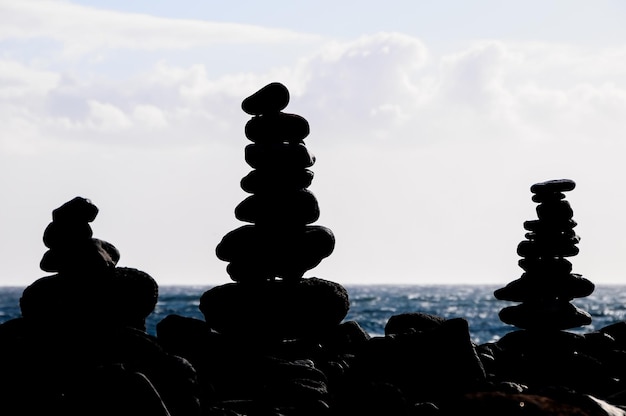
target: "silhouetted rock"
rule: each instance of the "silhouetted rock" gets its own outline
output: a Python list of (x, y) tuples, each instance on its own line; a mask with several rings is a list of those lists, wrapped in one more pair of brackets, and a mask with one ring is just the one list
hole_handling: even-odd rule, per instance
[(43, 240), (45, 245), (50, 248), (43, 256), (40, 265), (42, 270), (50, 272), (66, 272), (73, 273), (98, 272), (115, 267), (120, 257), (118, 250), (111, 244), (102, 240), (92, 238), (93, 233), (89, 223), (93, 221), (98, 213), (98, 208), (89, 200), (81, 197), (77, 197), (53, 211), (52, 217), (53, 219), (44, 232)]
[(474, 392), (444, 403), (439, 414), (443, 416), (464, 414), (481, 415), (485, 416), (518, 415), (553, 416), (557, 415), (580, 416), (624, 416), (626, 413), (621, 409), (589, 395), (570, 393), (565, 397), (552, 397), (540, 394), (510, 394), (499, 392)]
[(289, 102), (290, 96), (289, 92), (283, 84), (277, 82), (273, 82), (260, 89), (255, 93), (243, 100), (242, 105), (242, 110), (249, 114), (256, 115), (269, 114), (278, 112), (284, 109)]
[(446, 320), (432, 329), (424, 331), (372, 338), (364, 350), (357, 358), (354, 378), (362, 382), (371, 383), (387, 383), (399, 388), (411, 403), (436, 402), (445, 396), (470, 391), (485, 379), (485, 372), (471, 341), (467, 321), (460, 318)]
[(253, 223), (260, 225), (269, 224), (277, 225), (293, 224), (297, 226), (302, 225), (310, 224), (318, 220), (320, 215), (320, 210), (315, 195), (306, 189), (302, 189), (297, 191), (285, 192), (278, 194), (271, 193), (265, 194), (261, 193), (252, 195), (242, 201), (235, 209), (235, 215), (238, 220)]
[(304, 144), (251, 144), (245, 147), (245, 160), (248, 165), (255, 169), (272, 169), (270, 170), (281, 169), (287, 171), (309, 168), (315, 164), (315, 156), (310, 153)]
[(312, 171), (308, 169), (295, 169), (292, 171), (286, 171), (279, 169), (266, 169), (262, 170), (253, 170), (241, 180), (241, 187), (245, 192), (252, 193), (279, 193), (283, 192), (296, 191), (307, 188), (311, 185), (314, 175)]
[(336, 327), (347, 314), (349, 307), (348, 294), (342, 286), (336, 283), (316, 278), (307, 278), (297, 282), (274, 281), (248, 285), (232, 283), (214, 287), (203, 294), (200, 301), (200, 308), (208, 325), (217, 332), (237, 337), (262, 340), (267, 339), (271, 340), (314, 337), (330, 331)]
[(525, 221), (524, 228), (531, 232), (526, 234), (526, 239), (518, 244), (517, 252), (523, 259), (518, 263), (526, 272), (518, 279), (493, 293), (497, 299), (519, 302), (523, 302), (519, 305), (504, 308), (500, 313), (500, 319), (504, 322), (524, 329), (561, 330), (591, 324), (591, 316), (586, 312), (569, 303), (573, 299), (590, 295), (595, 288), (594, 284), (580, 275), (571, 272), (571, 263), (563, 258), (577, 255), (580, 238), (572, 231), (576, 224), (572, 219), (573, 211), (568, 201), (564, 200), (564, 192), (573, 190), (576, 184), (568, 178), (537, 183), (531, 186), (534, 201), (539, 203), (536, 209), (539, 220)]
[(245, 160), (254, 170), (241, 180), (241, 189), (252, 194), (235, 207), (235, 218), (254, 225), (241, 227), (227, 234), (216, 248), (217, 257), (228, 262), (227, 271), (233, 281), (243, 283), (255, 283), (280, 279), (291, 281), (302, 279), (305, 273), (333, 252), (335, 241), (332, 232), (325, 227), (309, 225), (317, 221), (320, 215), (320, 209), (316, 198), (308, 189), (313, 178), (313, 172), (307, 169), (315, 163), (315, 157), (310, 154), (303, 141), (310, 133), (309, 123), (302, 116), (281, 112), (289, 102), (289, 93), (285, 86), (279, 83), (271, 83), (245, 99), (241, 109), (254, 116), (246, 125), (245, 132), (247, 137), (255, 143), (245, 147)]
[(245, 134), (247, 138), (253, 142), (261, 144), (282, 143), (300, 143), (309, 135), (310, 129), (308, 121), (299, 115), (283, 113), (270, 113), (266, 115), (255, 117), (248, 121), (245, 127)]
[(405, 313), (390, 317), (385, 326), (385, 335), (396, 335), (406, 333), (426, 331), (434, 329), (442, 325), (446, 320), (440, 316), (417, 312)]
[(147, 414), (175, 416), (200, 416), (200, 408), (195, 371), (186, 360), (165, 352), (153, 337), (145, 333), (145, 320), (157, 304), (158, 288), (156, 281), (146, 273), (134, 268), (115, 267), (120, 255), (112, 244), (92, 237), (91, 223), (99, 211), (88, 199), (76, 198), (53, 211), (53, 220), (44, 233), (44, 243), (51, 249), (44, 254), (41, 265), (44, 270), (53, 270), (59, 273), (40, 278), (24, 289), (20, 301), (22, 317), (0, 325), (0, 414), (38, 415), (47, 414), (81, 415), (86, 414)]
[(243, 282), (252, 282), (262, 280), (271, 280), (276, 277), (291, 280), (300, 279), (304, 273), (319, 264), (322, 259), (330, 255), (334, 249), (335, 241), (334, 236), (330, 229), (321, 226), (287, 227), (270, 226), (266, 227), (246, 225), (236, 229), (226, 234), (216, 248), (217, 257), (222, 260), (230, 262), (227, 271), (233, 280)]

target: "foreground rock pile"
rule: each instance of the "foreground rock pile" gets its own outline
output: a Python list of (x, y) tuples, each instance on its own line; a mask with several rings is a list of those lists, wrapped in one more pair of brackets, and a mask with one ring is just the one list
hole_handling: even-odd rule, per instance
[(0, 326), (0, 415), (134, 415), (141, 414), (163, 416), (197, 414), (200, 408), (199, 401), (194, 393), (195, 371), (185, 360), (164, 351), (155, 338), (145, 333), (145, 320), (157, 303), (158, 289), (156, 281), (146, 273), (133, 268), (116, 266), (121, 255), (111, 243), (94, 238), (90, 224), (98, 214), (98, 208), (88, 199), (77, 197), (53, 211), (52, 220), (44, 232), (44, 244), (49, 248), (39, 264), (44, 271), (57, 273), (36, 280), (24, 290), (20, 302), (22, 317), (8, 321)]

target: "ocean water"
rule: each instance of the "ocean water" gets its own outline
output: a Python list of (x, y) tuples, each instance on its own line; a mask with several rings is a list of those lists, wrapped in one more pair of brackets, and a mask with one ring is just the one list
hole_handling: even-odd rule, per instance
[[(350, 301), (350, 310), (345, 319), (356, 321), (372, 336), (384, 335), (384, 326), (391, 316), (408, 312), (421, 312), (433, 314), (448, 318), (465, 318), (469, 323), (472, 340), (478, 344), (494, 341), (516, 328), (499, 321), (498, 312), (504, 307), (513, 305), (516, 303), (496, 300), (493, 295), (494, 290), (502, 286), (478, 285), (377, 285), (351, 286), (347, 285)], [(593, 319), (593, 324), (571, 331), (581, 333), (590, 332), (616, 322), (626, 320), (626, 286), (607, 286), (597, 286), (593, 294), (588, 297), (571, 302), (590, 313)], [(167, 315), (173, 314), (204, 319), (198, 308), (200, 296), (211, 286), (162, 286), (160, 290), (159, 301), (153, 313), (147, 318), (147, 332), (154, 334), (156, 324)], [(0, 287), (0, 323), (19, 316), (19, 298), (24, 288)]]

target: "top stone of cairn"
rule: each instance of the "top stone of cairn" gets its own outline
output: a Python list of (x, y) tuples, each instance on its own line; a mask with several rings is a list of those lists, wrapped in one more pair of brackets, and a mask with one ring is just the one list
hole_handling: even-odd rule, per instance
[(551, 180), (535, 184), (531, 186), (530, 191), (535, 194), (540, 194), (555, 193), (571, 191), (575, 188), (575, 182), (569, 179), (557, 179), (555, 180)]
[(245, 99), (242, 103), (242, 110), (247, 113), (253, 115), (259, 115), (279, 112), (285, 108), (289, 102), (290, 97), (289, 92), (285, 86), (278, 82), (274, 82), (267, 85)]

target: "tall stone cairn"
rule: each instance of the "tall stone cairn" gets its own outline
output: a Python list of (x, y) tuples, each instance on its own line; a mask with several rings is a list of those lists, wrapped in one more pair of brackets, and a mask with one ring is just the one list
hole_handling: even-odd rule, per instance
[(252, 143), (245, 147), (245, 160), (253, 170), (240, 181), (241, 188), (250, 195), (235, 208), (235, 215), (238, 220), (248, 223), (226, 234), (216, 248), (216, 257), (228, 263), (227, 272), (234, 283), (214, 287), (201, 296), (200, 308), (208, 324), (217, 332), (241, 335), (286, 338), (322, 331), (339, 323), (346, 316), (349, 305), (347, 293), (340, 284), (316, 278), (303, 278), (305, 273), (316, 266), (334, 250), (335, 240), (332, 231), (324, 226), (311, 224), (319, 219), (320, 209), (314, 194), (308, 190), (313, 178), (313, 172), (309, 169), (316, 161), (305, 145), (304, 140), (310, 133), (309, 123), (301, 116), (283, 112), (290, 99), (289, 90), (282, 84), (274, 81), (242, 101), (242, 110), (252, 116), (245, 126), (245, 135)]
[(289, 102), (290, 95), (286, 87), (279, 83), (271, 83), (243, 101), (242, 109), (253, 116), (245, 126), (245, 135), (252, 143), (245, 147), (245, 161), (254, 169), (241, 180), (241, 188), (252, 195), (243, 200), (235, 209), (236, 218), (252, 225), (245, 225), (228, 233), (218, 245), (216, 251), (218, 258), (229, 263), (226, 269), (233, 281), (245, 283), (265, 281), (280, 278), (286, 281), (298, 281), (306, 271), (314, 267), (333, 252), (335, 242), (333, 234), (329, 228), (311, 224), (319, 218), (320, 210), (314, 194), (308, 190), (313, 178), (313, 172), (309, 169), (315, 162), (315, 158), (307, 149), (303, 141), (310, 133), (309, 123), (301, 116), (282, 112)]
[(580, 238), (573, 229), (577, 224), (573, 219), (573, 211), (563, 192), (575, 189), (575, 182), (568, 179), (557, 179), (531, 185), (530, 189), (533, 194), (532, 200), (539, 204), (536, 208), (538, 219), (524, 222), (524, 227), (527, 232), (524, 240), (519, 243), (517, 253), (523, 258), (519, 260), (519, 266), (525, 271), (520, 278), (495, 291), (496, 299), (522, 303), (518, 305), (503, 308), (499, 314), (501, 321), (523, 329), (542, 330), (564, 330), (591, 324), (591, 315), (570, 303), (573, 299), (589, 296), (595, 289), (594, 284), (579, 274), (572, 273), (572, 263), (566, 258), (577, 255)]

